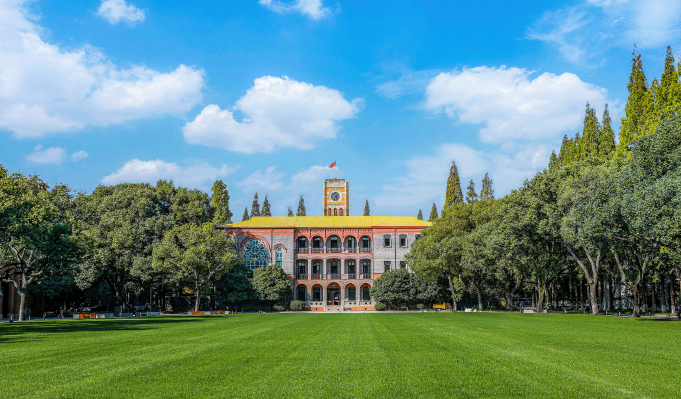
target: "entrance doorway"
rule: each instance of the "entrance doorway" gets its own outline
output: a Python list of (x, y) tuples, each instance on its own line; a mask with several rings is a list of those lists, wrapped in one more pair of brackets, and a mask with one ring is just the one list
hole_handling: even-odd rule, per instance
[(340, 286), (336, 285), (332, 285), (327, 288), (327, 305), (331, 305), (336, 306), (340, 305), (341, 297), (341, 293)]

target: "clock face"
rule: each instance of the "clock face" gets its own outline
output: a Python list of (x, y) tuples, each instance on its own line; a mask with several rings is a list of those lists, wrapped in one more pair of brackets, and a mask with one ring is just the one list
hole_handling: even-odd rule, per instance
[(331, 193), (330, 197), (332, 201), (339, 201), (341, 197), (339, 193), (335, 191)]

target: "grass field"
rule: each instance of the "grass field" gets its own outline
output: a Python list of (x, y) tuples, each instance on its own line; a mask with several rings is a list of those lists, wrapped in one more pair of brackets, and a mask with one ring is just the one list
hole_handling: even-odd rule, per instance
[(262, 314), (204, 317), (177, 316), (142, 319), (41, 321), (0, 325), (0, 396), (4, 398), (138, 397), (181, 398), (224, 397), (286, 398), (343, 397), (400, 398), (423, 397), (559, 397), (607, 398), (624, 397), (681, 397), (681, 322), (627, 319), (586, 315), (467, 313), (395, 313), (387, 314)]

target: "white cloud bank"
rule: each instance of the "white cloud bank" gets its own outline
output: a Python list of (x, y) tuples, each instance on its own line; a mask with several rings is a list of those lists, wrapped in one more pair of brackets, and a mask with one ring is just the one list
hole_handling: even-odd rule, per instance
[(30, 21), (24, 0), (0, 2), (0, 130), (12, 131), (17, 138), (35, 138), (59, 132), (78, 130), (88, 126), (103, 126), (135, 119), (164, 115), (176, 115), (186, 112), (202, 101), (201, 90), (204, 84), (204, 71), (181, 65), (173, 71), (165, 73), (139, 66), (121, 69), (109, 62), (100, 51), (87, 46), (71, 51), (67, 51), (54, 44), (47, 43), (40, 37), (44, 29)]
[(677, 43), (681, 38), (681, 2), (666, 0), (587, 0), (575, 6), (548, 11), (527, 32), (527, 38), (541, 41), (555, 47), (564, 58), (573, 63), (589, 63), (593, 60), (602, 63), (604, 51), (611, 47), (623, 47), (629, 49), (636, 45), (641, 48), (655, 48)]
[(606, 90), (582, 81), (577, 75), (566, 73), (559, 75), (544, 73), (532, 79), (533, 72), (514, 67), (492, 67), (483, 66), (441, 73), (431, 80), (426, 89), (425, 108), (435, 112), (441, 112), (464, 123), (483, 125), (480, 130), (480, 141), (498, 144), (511, 142), (517, 140), (535, 140), (544, 139), (548, 136), (558, 137), (567, 132), (571, 133), (579, 128), (583, 118), (586, 103), (590, 102), (593, 106), (602, 107), (606, 101)]
[(216, 179), (225, 177), (232, 173), (237, 167), (231, 168), (224, 164), (219, 167), (214, 167), (204, 163), (199, 163), (187, 166), (181, 166), (176, 163), (159, 160), (142, 161), (136, 158), (125, 163), (125, 165), (113, 173), (103, 178), (101, 183), (109, 185), (125, 182), (134, 183), (154, 183), (161, 179), (171, 180), (178, 186), (207, 190), (209, 186)]
[[(51, 164), (58, 165), (64, 162), (67, 157), (67, 152), (65, 148), (61, 147), (52, 147), (43, 149), (42, 145), (39, 145), (34, 148), (33, 152), (25, 157), (28, 161), (40, 164)], [(82, 150), (71, 154), (69, 157), (71, 161), (76, 162), (89, 157), (86, 151)]]
[(497, 198), (507, 194), (512, 190), (520, 187), (526, 178), (530, 178), (539, 171), (547, 167), (551, 147), (547, 145), (531, 145), (485, 151), (474, 149), (466, 145), (457, 143), (450, 143), (439, 146), (433, 154), (415, 156), (405, 162), (406, 173), (385, 185), (375, 199), (377, 207), (385, 211), (401, 213), (412, 211), (414, 216), (420, 207), (427, 218), (433, 202), (437, 204), (438, 212), (444, 203), (447, 178), (452, 161), (456, 161), (462, 190), (465, 194), (469, 180), (474, 179), (476, 190), (479, 192), (484, 174), (488, 172), (493, 181), (493, 186)]
[(329, 8), (322, 5), (322, 0), (295, 0), (291, 2), (287, 2), (279, 0), (259, 0), (259, 4), (264, 6), (271, 10), (280, 14), (293, 13), (299, 13), (308, 17), (314, 20), (320, 20), (331, 14), (331, 10)]
[[(307, 150), (314, 148), (319, 140), (335, 138), (338, 130), (338, 122), (353, 117), (362, 107), (362, 99), (345, 100), (339, 91), (322, 86), (318, 86), (284, 77), (265, 76), (255, 80), (253, 85), (243, 97), (239, 99), (231, 110), (222, 110), (216, 105), (207, 105), (198, 116), (183, 127), (184, 139), (190, 143), (220, 147), (231, 151), (252, 154), (258, 152), (269, 153), (282, 148), (292, 148)], [(242, 122), (235, 119), (234, 112), (240, 112), (243, 116)]]
[(103, 18), (112, 24), (115, 24), (119, 22), (125, 22), (132, 25), (139, 22), (143, 22), (145, 18), (145, 14), (144, 11), (138, 8), (133, 5), (127, 4), (125, 0), (103, 0), (98, 9), (98, 14)]

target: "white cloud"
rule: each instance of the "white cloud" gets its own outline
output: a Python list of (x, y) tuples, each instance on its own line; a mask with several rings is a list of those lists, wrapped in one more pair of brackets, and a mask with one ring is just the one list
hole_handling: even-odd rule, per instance
[(138, 66), (122, 69), (114, 65), (98, 50), (86, 45), (71, 52), (42, 40), (43, 28), (30, 21), (24, 0), (0, 3), (0, 130), (10, 130), (18, 138), (39, 137), (54, 133), (81, 129), (87, 126), (102, 126), (129, 120), (164, 115), (176, 115), (186, 112), (202, 101), (201, 89), (204, 83), (202, 70), (181, 65), (173, 71), (165, 73)]
[(571, 133), (580, 127), (583, 118), (585, 105), (589, 101), (593, 106), (602, 107), (605, 103), (606, 90), (582, 81), (579, 77), (568, 72), (558, 75), (544, 73), (532, 79), (533, 72), (519, 68), (502, 66), (498, 68), (483, 66), (440, 74), (432, 79), (426, 90), (425, 107), (436, 112), (443, 112), (450, 117), (464, 123), (481, 124), (480, 135), (481, 141), (491, 143), (505, 143), (517, 140), (535, 140), (544, 139), (549, 136), (558, 137), (567, 132)]
[(87, 152), (83, 150), (81, 150), (72, 154), (71, 155), (71, 159), (75, 162), (79, 161), (83, 159), (89, 158), (89, 156)]
[[(322, 211), (322, 205), (319, 193), (323, 180), (334, 176), (334, 171), (327, 166), (314, 165), (291, 175), (278, 171), (274, 165), (264, 169), (255, 171), (241, 181), (236, 184), (245, 195), (246, 201), (237, 198), (233, 200), (235, 209), (240, 209), (245, 206), (251, 207), (251, 195), (258, 192), (261, 206), (265, 195), (269, 195), (269, 200), (271, 204), (272, 214), (276, 216), (285, 216), (289, 207), (296, 213), (300, 195), (304, 196), (306, 208), (308, 216), (321, 215)], [(339, 177), (343, 177), (343, 172), (339, 169)]]
[[(362, 99), (355, 99), (349, 102), (336, 90), (283, 77), (264, 76), (255, 80), (254, 85), (246, 94), (237, 101), (232, 110), (222, 110), (216, 105), (209, 105), (192, 121), (187, 123), (183, 129), (185, 140), (190, 143), (220, 147), (232, 151), (250, 154), (258, 152), (269, 153), (282, 148), (312, 149), (318, 141), (335, 138), (338, 130), (337, 122), (354, 116), (362, 106)], [(235, 119), (233, 111), (237, 111), (244, 115), (241, 122)]]
[(520, 187), (526, 178), (530, 178), (539, 171), (546, 168), (551, 150), (549, 146), (536, 144), (523, 146), (510, 145), (486, 151), (477, 150), (459, 143), (442, 144), (433, 154), (415, 156), (405, 162), (406, 171), (403, 176), (395, 178), (382, 187), (381, 191), (374, 200), (378, 208), (390, 214), (415, 214), (420, 207), (427, 217), (434, 201), (440, 212), (444, 203), (447, 178), (452, 161), (456, 162), (462, 190), (465, 193), (469, 180), (473, 179), (478, 193), (485, 173), (489, 173), (493, 181), (493, 187), (497, 198), (504, 196), (512, 190)]
[(528, 38), (542, 41), (553, 46), (569, 61), (576, 63), (602, 62), (604, 51), (614, 46), (630, 49), (635, 44), (640, 48), (655, 48), (673, 44), (681, 40), (681, 2), (664, 0), (588, 0), (573, 7), (547, 11), (526, 34)]
[(150, 183), (154, 183), (160, 179), (172, 180), (178, 186), (193, 188), (197, 188), (206, 190), (213, 181), (231, 174), (237, 168), (231, 168), (224, 164), (219, 167), (214, 167), (208, 164), (202, 163), (186, 166), (181, 166), (176, 163), (159, 160), (143, 161), (136, 158), (125, 163), (125, 165), (113, 173), (103, 178), (102, 183), (107, 185), (120, 183), (124, 182), (137, 183), (145, 182)]
[(66, 150), (62, 147), (52, 147), (44, 149), (43, 150), (42, 145), (37, 145), (31, 154), (26, 157), (29, 161), (40, 164), (52, 164), (57, 165), (61, 164), (66, 156)]
[(103, 0), (98, 10), (98, 14), (112, 24), (115, 24), (119, 22), (125, 22), (132, 25), (138, 22), (143, 22), (145, 18), (145, 14), (144, 11), (132, 5), (127, 4), (125, 0)]
[(260, 4), (275, 12), (282, 14), (289, 13), (299, 13), (309, 17), (314, 20), (319, 20), (331, 14), (331, 10), (329, 8), (322, 5), (322, 0), (295, 0), (291, 2), (287, 2), (279, 0), (259, 0)]
[(270, 166), (263, 171), (257, 170), (252, 173), (236, 185), (242, 188), (244, 192), (260, 192), (260, 194), (269, 193), (280, 191), (283, 186), (283, 182), (285, 175), (284, 173), (276, 171), (276, 166)]

